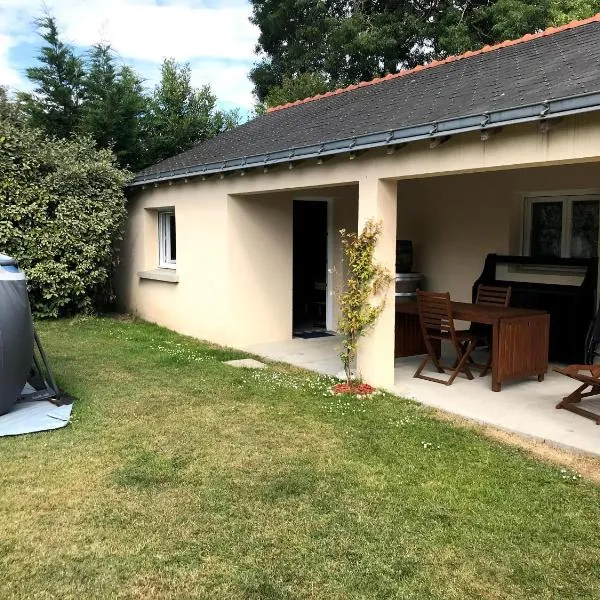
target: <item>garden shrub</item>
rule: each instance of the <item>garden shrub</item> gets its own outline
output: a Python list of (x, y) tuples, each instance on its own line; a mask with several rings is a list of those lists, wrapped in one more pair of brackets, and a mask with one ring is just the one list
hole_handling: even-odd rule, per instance
[(118, 168), (110, 150), (96, 150), (92, 140), (81, 136), (64, 141), (50, 138), (40, 131), (30, 127), (20, 118), (16, 107), (9, 109), (5, 103), (0, 115), (0, 252), (15, 257), (27, 274), (32, 310), (38, 317), (53, 317), (76, 312), (91, 312), (112, 299), (110, 281), (113, 268), (116, 263), (116, 245), (122, 236), (126, 217), (124, 187), (130, 174)]
[[(385, 295), (393, 279), (391, 275), (375, 258), (375, 250), (382, 231), (382, 223), (369, 219), (360, 233), (347, 232), (344, 229), (340, 230), (341, 240), (344, 256), (348, 269), (348, 276), (343, 289), (339, 294), (340, 317), (337, 325), (338, 332), (344, 335), (340, 357), (344, 367), (347, 385), (351, 384), (353, 377), (352, 367), (356, 359), (359, 339), (368, 332), (378, 319), (385, 306)], [(362, 387), (359, 393), (371, 393)]]

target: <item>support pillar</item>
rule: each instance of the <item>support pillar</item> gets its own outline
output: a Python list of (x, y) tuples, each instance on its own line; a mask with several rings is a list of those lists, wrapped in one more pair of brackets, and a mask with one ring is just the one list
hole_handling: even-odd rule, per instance
[[(382, 231), (375, 252), (375, 259), (393, 275), (395, 271), (397, 214), (397, 181), (366, 177), (359, 182), (358, 223), (359, 234), (368, 220), (373, 219), (382, 224)], [(395, 295), (395, 287), (393, 281), (388, 290), (384, 309), (373, 327), (359, 342), (357, 357), (357, 370), (364, 381), (378, 387), (391, 388), (394, 384)]]

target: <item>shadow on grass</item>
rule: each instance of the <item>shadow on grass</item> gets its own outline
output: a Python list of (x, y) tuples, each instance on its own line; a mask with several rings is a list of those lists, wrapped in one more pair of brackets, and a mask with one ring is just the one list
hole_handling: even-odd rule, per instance
[(265, 581), (255, 584), (250, 584), (246, 586), (243, 592), (243, 596), (244, 600), (284, 600), (291, 599), (291, 596), (279, 591), (277, 587), (270, 583)]
[(315, 493), (319, 481), (318, 474), (308, 468), (298, 468), (277, 475), (267, 482), (263, 490), (263, 497), (269, 501), (275, 501)]
[(176, 483), (180, 478), (182, 469), (188, 464), (189, 460), (181, 456), (169, 457), (154, 451), (142, 451), (114, 472), (114, 480), (117, 485), (142, 489), (147, 489), (168, 484)]

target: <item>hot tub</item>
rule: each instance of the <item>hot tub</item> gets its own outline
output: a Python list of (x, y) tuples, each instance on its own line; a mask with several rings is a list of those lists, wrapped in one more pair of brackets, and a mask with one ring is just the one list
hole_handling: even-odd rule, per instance
[(26, 284), (25, 274), (19, 269), (15, 260), (0, 253), (0, 415), (4, 414), (10, 410), (19, 397), (27, 380), (33, 357), (33, 326)]

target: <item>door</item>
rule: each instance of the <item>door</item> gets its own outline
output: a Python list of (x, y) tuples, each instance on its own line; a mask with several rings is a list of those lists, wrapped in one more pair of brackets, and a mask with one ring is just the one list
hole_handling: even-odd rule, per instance
[(293, 207), (293, 326), (294, 332), (307, 331), (326, 328), (327, 308), (327, 255), (328, 203), (324, 200), (295, 200)]

